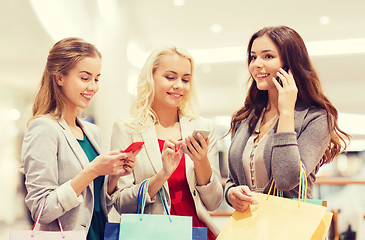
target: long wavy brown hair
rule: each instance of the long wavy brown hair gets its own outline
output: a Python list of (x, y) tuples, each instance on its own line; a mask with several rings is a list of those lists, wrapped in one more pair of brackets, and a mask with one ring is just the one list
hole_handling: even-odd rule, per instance
[(100, 53), (94, 45), (87, 42), (82, 39), (70, 37), (72, 38), (66, 38), (59, 41), (53, 46), (49, 52), (45, 69), (41, 81), (40, 86), (36, 94), (33, 106), (33, 116), (30, 120), (42, 115), (46, 115), (56, 119), (60, 119), (63, 117), (64, 103), (64, 97), (60, 87), (56, 81), (56, 75), (59, 74), (65, 75), (80, 61), (86, 57), (101, 57)]
[[(266, 35), (273, 41), (277, 48), (282, 62), (290, 68), (295, 80), (298, 90), (298, 95), (297, 99), (306, 103), (326, 110), (331, 140), (320, 162), (320, 165), (331, 162), (336, 156), (346, 149), (348, 144), (345, 139), (349, 140), (351, 136), (339, 128), (337, 123), (338, 117), (338, 113), (336, 109), (329, 100), (323, 93), (319, 78), (312, 64), (304, 42), (300, 35), (294, 30), (286, 26), (278, 26), (276, 27), (266, 27), (253, 34), (249, 42), (247, 50), (247, 63), (250, 64), (251, 58), (251, 50), (254, 40), (262, 36)], [(243, 106), (233, 114), (230, 127), (229, 133), (233, 132), (237, 123), (242, 120), (247, 118), (253, 110), (254, 114), (249, 123), (250, 130), (253, 131), (254, 127), (253, 125), (259, 117), (268, 100), (268, 92), (265, 90), (259, 90), (251, 75), (248, 81), (252, 81), (250, 86)]]

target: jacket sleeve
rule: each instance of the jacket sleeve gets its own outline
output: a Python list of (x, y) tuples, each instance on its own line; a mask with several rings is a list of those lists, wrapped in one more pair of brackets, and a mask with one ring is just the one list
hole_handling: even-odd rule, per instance
[(285, 132), (275, 133), (274, 137), (272, 157), (272, 173), (278, 189), (284, 191), (289, 191), (299, 185), (300, 163), (303, 163), (307, 176), (314, 171), (328, 146), (330, 140), (330, 136), (326, 112), (322, 110), (314, 108), (309, 110), (309, 112), (303, 121), (302, 126), (295, 132)]
[(208, 127), (210, 131), (209, 138), (209, 147), (207, 155), (209, 161), (212, 169), (212, 175), (208, 184), (203, 186), (195, 186), (198, 191), (201, 199), (208, 211), (212, 211), (216, 210), (220, 205), (223, 199), (223, 190), (221, 177), (220, 172), (219, 161), (217, 141), (214, 125), (212, 121), (208, 121)]
[[(114, 206), (118, 213), (136, 213), (137, 209), (137, 205), (138, 191), (141, 183), (136, 183), (134, 169), (132, 174), (120, 177), (115, 195), (116, 195), (115, 199), (111, 202)], [(133, 141), (133, 130), (125, 125), (123, 122), (118, 120), (114, 123), (113, 128), (111, 142), (111, 149), (124, 149), (128, 147)], [(135, 169), (141, 163), (140, 152), (136, 159)], [(153, 203), (156, 199), (156, 195), (151, 199), (147, 194), (147, 203)], [(151, 173), (151, 177), (153, 176)]]
[(71, 209), (77, 207), (83, 200), (82, 196), (77, 197), (72, 187), (70, 180), (60, 185), (58, 182), (58, 145), (59, 141), (55, 121), (45, 117), (41, 117), (31, 121), (29, 126), (25, 134), (23, 141), (21, 158), (24, 165), (25, 177), (25, 183), (27, 191), (25, 202), (31, 213), (32, 218), (36, 219), (43, 203), (46, 199), (45, 207), (39, 223), (47, 224), (57, 219)]

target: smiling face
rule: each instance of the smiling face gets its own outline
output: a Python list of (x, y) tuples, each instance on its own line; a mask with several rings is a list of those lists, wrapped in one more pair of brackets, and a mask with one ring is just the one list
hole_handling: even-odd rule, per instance
[(100, 75), (101, 65), (101, 59), (98, 57), (86, 57), (81, 60), (65, 75), (56, 75), (57, 84), (62, 87), (62, 91), (65, 98), (65, 105), (68, 109), (75, 110), (78, 108), (82, 108), (84, 109), (88, 107), (92, 98), (99, 88), (98, 83)]
[(158, 108), (172, 109), (176, 109), (187, 95), (189, 91), (191, 82), (191, 65), (190, 61), (186, 58), (175, 54), (168, 54), (160, 58), (158, 65), (153, 75), (154, 80), (155, 84), (155, 92), (154, 99), (152, 104), (152, 108), (156, 110)]
[(256, 38), (253, 43), (250, 53), (251, 56), (249, 66), (248, 68), (250, 73), (256, 82), (258, 90), (268, 90), (274, 88), (276, 89), (272, 77), (276, 78), (277, 74), (279, 70), (283, 65), (279, 55), (279, 52), (276, 46), (273, 42), (267, 35), (263, 35), (263, 36)]

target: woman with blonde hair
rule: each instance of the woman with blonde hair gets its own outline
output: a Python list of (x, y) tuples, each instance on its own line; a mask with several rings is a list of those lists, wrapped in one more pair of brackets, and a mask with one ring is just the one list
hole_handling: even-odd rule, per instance
[[(35, 220), (39, 212), (43, 211), (39, 221), (42, 230), (55, 231), (59, 230), (58, 220), (62, 225), (64, 230), (86, 230), (88, 240), (96, 240), (103, 239), (105, 222), (113, 200), (116, 183), (120, 176), (130, 174), (134, 165), (134, 154), (115, 151), (101, 154), (100, 143), (101, 138), (99, 130), (95, 125), (85, 121), (79, 117), (80, 110), (88, 107), (92, 98), (98, 92), (101, 64), (101, 54), (93, 45), (78, 38), (65, 38), (56, 43), (50, 50), (40, 87), (36, 96), (33, 108), (33, 116), (30, 120), (23, 141), (21, 158), (24, 165), (25, 177), (25, 182), (27, 193), (25, 201), (31, 213), (31, 217)], [(108, 179), (105, 175), (111, 175)]]
[[(121, 177), (119, 181), (120, 194), (115, 203), (115, 207), (119, 213), (135, 213), (137, 209), (137, 199), (139, 187), (144, 180), (149, 179), (147, 204), (145, 212), (152, 214), (163, 214), (164, 210), (160, 198), (155, 196), (162, 187), (167, 191), (167, 200), (172, 215), (193, 216), (193, 226), (208, 226), (208, 239), (214, 239), (218, 234), (218, 229), (214, 224), (208, 212), (217, 209), (223, 199), (223, 192), (219, 170), (218, 155), (214, 126), (211, 121), (199, 117), (195, 114), (194, 95), (195, 86), (194, 71), (194, 63), (192, 58), (184, 49), (173, 46), (157, 49), (151, 53), (144, 65), (139, 77), (136, 98), (131, 110), (131, 115), (129, 120), (118, 119), (114, 125), (111, 144), (112, 148), (120, 147), (125, 148), (132, 142), (145, 141), (145, 146), (136, 158), (136, 164), (132, 175)], [(191, 134), (197, 129), (203, 129), (211, 131), (208, 138), (204, 139), (202, 135), (198, 134), (199, 143)]]

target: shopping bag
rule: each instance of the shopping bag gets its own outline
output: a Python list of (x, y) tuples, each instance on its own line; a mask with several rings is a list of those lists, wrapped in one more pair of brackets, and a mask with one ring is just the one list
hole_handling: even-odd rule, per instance
[[(293, 200), (300, 201), (327, 207), (327, 202), (326, 204), (323, 200), (317, 199), (308, 199), (306, 198), (307, 192), (307, 180), (305, 171), (303, 167), (303, 165), (301, 165), (301, 172), (300, 174), (301, 178), (299, 184), (299, 194), (301, 191), (302, 198), (292, 198)], [(325, 240), (329, 229), (331, 224), (333, 213), (331, 212), (326, 212), (315, 232), (312, 237), (313, 240), (321, 239)], [(277, 195), (283, 196), (282, 195), (284, 194), (280, 191), (277, 191)], [(274, 188), (274, 193), (275, 191), (275, 186)]]
[(312, 240), (325, 240), (327, 236), (328, 231), (330, 227), (333, 214), (332, 212), (326, 212), (320, 223), (320, 224), (313, 235), (311, 239)]
[(39, 219), (41, 215), (45, 205), (45, 201), (44, 201), (40, 211), (34, 224), (32, 230), (14, 230), (10, 231), (9, 235), (9, 239), (12, 240), (86, 240), (87, 233), (83, 230), (63, 231), (63, 229), (61, 223), (59, 219), (57, 219), (59, 225), (60, 231), (39, 231)]
[(208, 231), (207, 227), (193, 227), (192, 230), (192, 240), (207, 240), (207, 237)]
[[(118, 240), (119, 238), (119, 227), (120, 227), (119, 223), (117, 223), (107, 222), (105, 226), (104, 239), (105, 240)], [(192, 240), (206, 240), (208, 237), (208, 228), (206, 227), (193, 227), (192, 235), (193, 234)]]
[[(107, 222), (105, 228), (104, 236), (104, 240), (118, 240), (119, 238), (119, 231), (120, 225), (119, 223)], [(192, 240), (206, 240), (207, 238), (207, 227), (193, 227), (192, 230)]]
[(79, 231), (65, 231), (61, 232), (49, 231), (42, 231), (22, 230), (18, 231), (14, 230), (10, 232), (9, 240), (65, 240), (63, 239), (69, 240), (86, 240), (86, 232), (81, 230)]
[(140, 189), (142, 189), (137, 200), (137, 214), (122, 214), (121, 217), (120, 227), (119, 240), (143, 240), (147, 239), (151, 240), (155, 239), (164, 240), (168, 240), (172, 239), (177, 240), (192, 240), (192, 217), (170, 215), (166, 203), (166, 199), (163, 187), (159, 190), (158, 194), (160, 195), (164, 208), (166, 214), (162, 215), (152, 214), (144, 214), (144, 211), (148, 190), (149, 181), (142, 183)]
[(104, 235), (104, 240), (118, 240), (119, 238), (119, 234), (120, 224), (118, 223), (111, 222), (107, 222), (105, 226)]
[[(297, 239), (295, 240), (322, 239), (325, 232), (326, 224), (331, 215), (326, 214), (327, 208), (323, 206), (300, 201), (301, 197), (299, 194), (298, 200), (289, 199), (270, 195), (271, 189), (274, 183), (274, 180), (268, 194), (257, 193), (253, 193), (253, 197), (258, 201), (258, 204), (252, 205), (244, 212), (235, 211), (227, 223), (222, 230), (217, 239), (218, 240), (239, 239), (243, 236), (247, 239), (254, 240), (269, 239), (287, 240)], [(300, 195), (302, 188), (302, 181), (300, 177), (299, 190)], [(321, 238), (315, 238), (320, 234)], [(301, 172), (305, 170), (302, 167)]]

